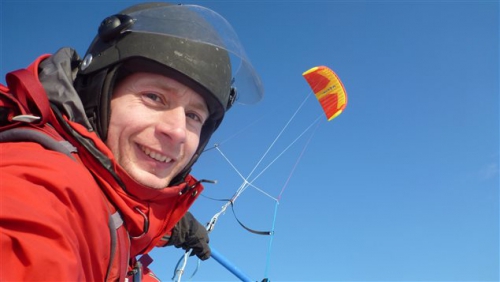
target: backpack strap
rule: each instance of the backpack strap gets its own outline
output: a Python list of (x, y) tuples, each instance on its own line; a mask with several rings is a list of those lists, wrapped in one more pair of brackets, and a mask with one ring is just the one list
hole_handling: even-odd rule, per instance
[(0, 142), (26, 142), (28, 141), (38, 143), (47, 149), (60, 152), (68, 156), (76, 161), (75, 157), (71, 154), (77, 152), (77, 148), (75, 147), (69, 142), (65, 140), (58, 141), (51, 136), (45, 133), (35, 129), (25, 128), (22, 127), (18, 128), (13, 128), (6, 130), (0, 132)]
[[(128, 239), (128, 233), (125, 228), (123, 224), (123, 219), (121, 215), (117, 210), (114, 213), (110, 215), (109, 224), (111, 239), (111, 258), (109, 263), (106, 277), (106, 281), (111, 280), (113, 281), (117, 278), (121, 282), (126, 280), (127, 267), (129, 258), (129, 251), (127, 246), (129, 246)], [(118, 277), (113, 277), (113, 275), (109, 276), (114, 272), (114, 275), (118, 275)]]

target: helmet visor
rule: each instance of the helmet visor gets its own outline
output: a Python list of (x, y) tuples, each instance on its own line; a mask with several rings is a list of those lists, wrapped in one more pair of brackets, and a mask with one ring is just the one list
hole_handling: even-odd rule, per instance
[(233, 82), (232, 86), (236, 88), (238, 92), (237, 103), (252, 104), (261, 100), (263, 96), (263, 87), (260, 78), (250, 62), (238, 37), (231, 25), (221, 16), (215, 12), (207, 8), (195, 5), (171, 5), (169, 6), (157, 7), (130, 13), (129, 15), (134, 19), (134, 23), (127, 29), (123, 32), (133, 32), (150, 33), (183, 39), (198, 43), (210, 45), (228, 52), (231, 63)]

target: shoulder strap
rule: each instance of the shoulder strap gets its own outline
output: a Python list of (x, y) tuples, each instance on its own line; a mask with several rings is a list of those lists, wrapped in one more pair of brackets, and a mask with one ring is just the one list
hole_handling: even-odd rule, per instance
[(128, 255), (128, 244), (125, 239), (128, 238), (128, 234), (124, 227), (123, 223), (123, 219), (120, 213), (117, 211), (110, 215), (109, 221), (109, 225), (111, 238), (111, 255), (106, 276), (106, 281), (110, 280), (114, 281), (117, 277), (120, 282), (125, 280), (126, 275), (129, 256)]
[[(38, 143), (48, 149), (63, 153), (74, 159), (75, 158), (70, 154), (76, 152), (76, 148), (67, 141), (62, 139), (59, 134), (55, 132), (51, 126), (46, 123), (55, 121), (55, 117), (51, 109), (48, 97), (41, 83), (38, 79), (37, 74), (27, 69), (20, 69), (6, 74), (6, 80), (8, 88), (2, 86), (0, 94), (0, 106), (2, 114), (0, 124), (0, 142), (16, 142), (29, 141)], [(36, 64), (29, 67), (36, 70)], [(44, 58), (43, 55), (40, 60)]]
[(40, 119), (36, 124), (43, 124), (48, 122), (52, 116), (49, 101), (46, 93), (42, 85), (34, 75), (34, 74), (25, 69), (20, 69), (7, 74), (6, 77), (6, 81), (12, 92), (16, 93), (16, 97), (28, 112), (39, 115)]
[(50, 150), (57, 151), (62, 153), (68, 156), (74, 160), (76, 160), (72, 154), (77, 152), (77, 148), (73, 146), (69, 141), (63, 140), (58, 141), (51, 136), (45, 133), (35, 129), (25, 128), (21, 127), (19, 128), (14, 128), (3, 131), (0, 132), (0, 142), (18, 142), (29, 141), (38, 143)]
[(27, 123), (41, 125), (51, 121), (55, 121), (55, 118), (51, 110), (48, 97), (42, 85), (35, 74), (26, 69), (21, 69), (8, 73), (6, 76), (6, 81), (9, 89), (9, 93), (1, 93), (0, 106), (4, 107), (2, 114), (6, 116), (7, 119), (6, 124), (1, 125), (3, 129), (15, 126), (21, 123)]

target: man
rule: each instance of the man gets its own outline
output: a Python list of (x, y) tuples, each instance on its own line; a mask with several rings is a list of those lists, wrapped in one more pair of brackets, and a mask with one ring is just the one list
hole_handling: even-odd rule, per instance
[[(246, 95), (259, 97), (263, 94), (260, 82), (230, 29), (219, 31), (228, 24), (214, 12), (203, 7), (162, 3), (143, 3), (131, 7), (103, 20), (96, 36), (82, 61), (73, 49), (65, 48), (50, 56), (42, 56), (29, 67), (30, 75), (24, 72), (8, 75), (8, 87), (0, 90), (18, 95), (37, 96), (36, 86), (41, 82), (50, 102), (50, 107), (44, 107), (39, 98), (23, 104), (33, 111), (7, 119), (12, 123), (22, 123), (16, 128), (0, 132), (0, 265), (0, 281), (26, 281), (30, 280), (67, 281), (136, 281), (149, 272), (137, 259), (155, 247), (170, 245), (190, 250), (203, 260), (210, 256), (206, 231), (187, 211), (202, 190), (202, 183), (190, 175), (191, 168), (236, 98), (235, 84), (240, 80), (234, 70), (243, 69), (247, 86), (238, 90), (240, 98)], [(234, 65), (235, 57), (241, 60), (241, 66)]]

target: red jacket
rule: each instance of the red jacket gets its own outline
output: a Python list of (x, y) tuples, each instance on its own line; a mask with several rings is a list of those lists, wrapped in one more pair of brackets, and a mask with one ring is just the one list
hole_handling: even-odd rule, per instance
[[(160, 190), (151, 189), (135, 182), (116, 162), (108, 148), (93, 132), (89, 132), (83, 124), (68, 120), (76, 115), (84, 116), (82, 112), (63, 112), (66, 122), (75, 133), (67, 134), (60, 122), (53, 122), (53, 127), (78, 150), (73, 159), (57, 151), (45, 149), (41, 144), (30, 142), (0, 142), (0, 281), (30, 281), (35, 280), (58, 281), (107, 281), (123, 280), (131, 262), (136, 256), (148, 253), (159, 241), (163, 235), (168, 234), (188, 209), (203, 188), (192, 176), (188, 176), (185, 183)], [(52, 103), (61, 104), (66, 99), (74, 99), (74, 89), (70, 88), (59, 91), (64, 84), (59, 80), (71, 77), (61, 78), (61, 73), (68, 73), (69, 60), (74, 59), (74, 50), (63, 49), (51, 57), (42, 56), (28, 68), (38, 77), (38, 69), (42, 69), (44, 87)], [(119, 212), (124, 226), (116, 232), (112, 225), (115, 211)], [(98, 152), (97, 156), (80, 140), (91, 140)], [(45, 126), (44, 130), (53, 131), (50, 127)], [(114, 248), (112, 242), (118, 242)]]

